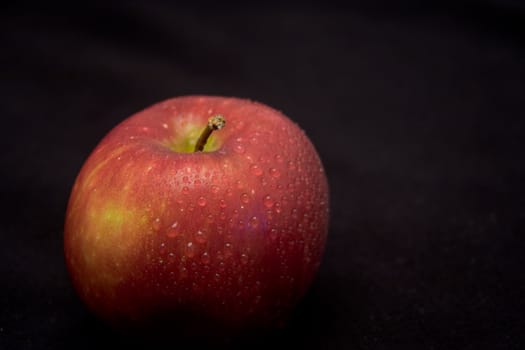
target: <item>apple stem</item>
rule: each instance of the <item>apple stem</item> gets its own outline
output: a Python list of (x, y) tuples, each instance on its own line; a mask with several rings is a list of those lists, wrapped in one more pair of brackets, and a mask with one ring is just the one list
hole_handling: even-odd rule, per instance
[(194, 152), (199, 152), (203, 151), (205, 145), (209, 137), (214, 130), (218, 130), (224, 127), (226, 123), (225, 118), (221, 115), (214, 115), (208, 119), (208, 123), (206, 128), (202, 132), (195, 146)]

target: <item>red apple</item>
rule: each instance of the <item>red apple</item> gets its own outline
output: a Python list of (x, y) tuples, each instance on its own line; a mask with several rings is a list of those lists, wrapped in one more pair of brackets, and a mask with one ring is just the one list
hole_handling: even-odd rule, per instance
[[(104, 138), (85, 162), (72, 189), (65, 221), (65, 255), (69, 272), (77, 292), (90, 309), (103, 319), (117, 326), (147, 324), (160, 319), (166, 324), (172, 322), (217, 325), (231, 329), (272, 325), (285, 317), (305, 293), (318, 269), (328, 231), (328, 186), (321, 162), (312, 144), (302, 130), (281, 113), (263, 104), (236, 98), (195, 96), (170, 99), (148, 108), (123, 121)], [(227, 126), (209, 135), (208, 119), (216, 115), (223, 115)], [(203, 151), (194, 150), (202, 133)]]

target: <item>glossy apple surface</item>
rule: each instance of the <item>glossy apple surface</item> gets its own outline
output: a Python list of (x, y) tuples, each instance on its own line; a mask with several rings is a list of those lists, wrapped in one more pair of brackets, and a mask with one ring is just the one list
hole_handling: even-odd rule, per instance
[[(68, 206), (65, 225), (65, 255), (68, 269), (77, 292), (90, 309), (103, 319), (115, 325), (147, 324), (155, 321), (216, 325), (230, 328), (267, 326), (281, 320), (301, 298), (312, 281), (320, 263), (328, 230), (328, 186), (321, 162), (312, 144), (302, 130), (281, 113), (265, 105), (244, 99), (195, 96), (170, 99), (143, 110), (120, 123), (101, 141), (84, 164), (73, 187)], [(193, 152), (196, 142), (211, 115), (223, 114), (227, 126), (212, 133), (203, 152)]]

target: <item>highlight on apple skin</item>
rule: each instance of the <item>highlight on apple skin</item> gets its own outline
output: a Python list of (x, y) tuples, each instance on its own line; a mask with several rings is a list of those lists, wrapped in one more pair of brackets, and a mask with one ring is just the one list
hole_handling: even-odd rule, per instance
[[(83, 165), (71, 192), (65, 220), (64, 245), (67, 267), (77, 293), (90, 310), (104, 320), (117, 327), (146, 327), (160, 322), (184, 327), (218, 327), (229, 330), (270, 327), (285, 319), (310, 286), (320, 264), (327, 236), (329, 219), (329, 194), (327, 180), (319, 156), (303, 131), (282, 113), (263, 104), (244, 99), (206, 96), (190, 96), (170, 99), (154, 105), (126, 119), (105, 136)], [(201, 151), (195, 151), (196, 144), (210, 117), (222, 115), (226, 126), (209, 134)]]

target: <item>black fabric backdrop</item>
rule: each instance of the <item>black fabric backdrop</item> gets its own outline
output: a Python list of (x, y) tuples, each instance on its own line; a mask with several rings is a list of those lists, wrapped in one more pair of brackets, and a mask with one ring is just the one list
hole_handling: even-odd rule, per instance
[[(524, 241), (525, 203), (524, 171), (525, 93), (525, 8), (516, 1), (427, 2), (424, 7), (413, 2), (355, 1), (342, 6), (297, 3), (269, 8), (269, 4), (195, 4), (180, 6), (167, 2), (134, 1), (125, 3), (91, 2), (86, 4), (22, 5), (5, 9), (0, 16), (1, 46), (0, 114), (2, 123), (0, 180), (0, 349), (99, 348), (103, 345), (141, 347), (108, 330), (89, 314), (73, 292), (65, 269), (62, 250), (62, 226), (68, 194), (83, 161), (105, 133), (125, 117), (153, 103), (169, 97), (192, 94), (230, 95), (255, 99), (282, 110), (305, 129), (319, 151), (331, 183), (331, 227), (326, 252), (318, 277), (286, 329), (253, 342), (259, 346), (337, 349), (522, 349), (525, 303)], [(158, 348), (178, 347), (176, 330), (172, 342)]]

